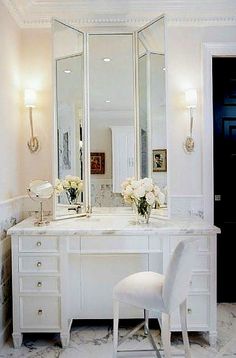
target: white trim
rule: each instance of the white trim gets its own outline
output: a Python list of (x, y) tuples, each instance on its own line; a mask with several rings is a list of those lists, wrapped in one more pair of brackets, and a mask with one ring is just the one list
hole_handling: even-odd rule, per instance
[(214, 182), (213, 163), (213, 114), (212, 91), (212, 57), (236, 57), (236, 42), (228, 43), (203, 43), (202, 48), (202, 56), (203, 78), (203, 92), (202, 94), (203, 106), (203, 156), (202, 160), (203, 166), (203, 186), (204, 208), (204, 218), (212, 224), (214, 220), (214, 193), (213, 186)]
[[(125, 17), (124, 18), (120, 17), (102, 18), (99, 17), (95, 18), (83, 17), (85, 18), (75, 19), (63, 18), (63, 21), (74, 26), (99, 27), (105, 26), (106, 27), (124, 27), (124, 26), (137, 28), (144, 25), (154, 18), (152, 16), (142, 17), (133, 16), (129, 18)], [(198, 16), (180, 17), (176, 16), (174, 17), (168, 16), (167, 23), (170, 26), (236, 26), (236, 16), (210, 16), (206, 17)], [(10, 12), (19, 27), (24, 28), (50, 28), (51, 24), (51, 20), (49, 16), (47, 17), (35, 19), (23, 19), (19, 17), (16, 13), (9, 9)]]
[(19, 196), (16, 196), (14, 197), (0, 202), (0, 206), (5, 205), (6, 205), (10, 204), (16, 201), (24, 200), (27, 196), (28, 195), (23, 195)]

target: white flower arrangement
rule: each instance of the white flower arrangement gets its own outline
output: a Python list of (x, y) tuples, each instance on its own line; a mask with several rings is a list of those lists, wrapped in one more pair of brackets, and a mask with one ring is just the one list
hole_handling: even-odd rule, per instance
[(122, 194), (126, 203), (135, 204), (139, 215), (146, 216), (150, 212), (156, 202), (159, 206), (163, 200), (163, 194), (158, 186), (154, 184), (152, 178), (146, 178), (138, 180), (135, 180), (135, 178), (129, 178), (122, 183)]
[(70, 202), (70, 203), (77, 198), (78, 194), (82, 191), (83, 191), (83, 181), (77, 176), (75, 176), (67, 175), (64, 180), (56, 179), (55, 188), (55, 193), (58, 195), (65, 191)]

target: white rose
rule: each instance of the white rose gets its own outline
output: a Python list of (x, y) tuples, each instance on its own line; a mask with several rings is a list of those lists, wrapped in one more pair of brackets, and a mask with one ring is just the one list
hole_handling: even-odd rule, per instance
[(146, 185), (153, 185), (153, 180), (150, 178), (145, 178), (143, 179), (142, 180), (143, 184)]
[(125, 188), (124, 193), (124, 195), (132, 195), (133, 194), (133, 190), (131, 185), (129, 185)]
[(151, 192), (149, 192), (145, 195), (146, 199), (146, 200), (149, 205), (153, 205), (155, 201), (155, 195)]
[(62, 184), (64, 188), (64, 189), (68, 189), (70, 186), (69, 181), (67, 180), (63, 180)]
[(65, 175), (65, 180), (68, 181), (73, 181), (74, 177), (71, 175), (67, 175), (66, 177)]
[(141, 186), (141, 182), (136, 180), (132, 180), (131, 183), (132, 188), (135, 189), (139, 188)]
[(139, 187), (133, 191), (134, 196), (138, 199), (145, 196), (145, 188), (142, 186)]
[(131, 204), (133, 201), (133, 199), (129, 196), (124, 195), (124, 201), (129, 204)]
[(129, 181), (127, 180), (125, 180), (121, 185), (121, 186), (124, 190), (129, 184)]
[(154, 193), (156, 197), (157, 195), (158, 197), (159, 193), (161, 193), (161, 191), (159, 187), (158, 186), (154, 186)]
[(72, 181), (71, 184), (71, 188), (77, 189), (77, 183), (74, 181)]

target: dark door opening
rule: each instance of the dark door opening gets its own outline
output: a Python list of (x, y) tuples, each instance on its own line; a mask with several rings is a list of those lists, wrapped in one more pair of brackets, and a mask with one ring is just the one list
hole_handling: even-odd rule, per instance
[(236, 58), (231, 58), (213, 58), (213, 101), (214, 123), (214, 219), (214, 224), (221, 228), (221, 233), (218, 237), (217, 242), (217, 298), (218, 302), (236, 302), (236, 286), (234, 283), (234, 278), (236, 270)]

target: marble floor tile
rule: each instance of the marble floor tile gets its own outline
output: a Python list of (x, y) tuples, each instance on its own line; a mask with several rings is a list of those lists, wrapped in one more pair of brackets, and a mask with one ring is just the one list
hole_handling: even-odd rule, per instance
[[(71, 337), (69, 345), (65, 350), (60, 347), (59, 336), (50, 334), (25, 334), (22, 347), (19, 349), (13, 349), (11, 338), (5, 345), (0, 353), (0, 358), (90, 358), (112, 358), (112, 329), (111, 324), (93, 326), (81, 325), (77, 320), (71, 329)], [(192, 358), (236, 358), (236, 304), (222, 304), (218, 306), (218, 337), (217, 344), (215, 348), (209, 346), (205, 335), (197, 333), (189, 333), (191, 348)], [(141, 330), (121, 346), (124, 349), (142, 349), (151, 348), (147, 338)], [(178, 332), (172, 335), (172, 354), (178, 353), (178, 357), (184, 357), (181, 336)], [(120, 353), (119, 358), (135, 357), (140, 358), (155, 357), (155, 353), (149, 352), (147, 353)], [(152, 330), (153, 335), (159, 347), (161, 346), (160, 334), (160, 330)], [(120, 335), (124, 336), (129, 329), (125, 327), (120, 329)]]

